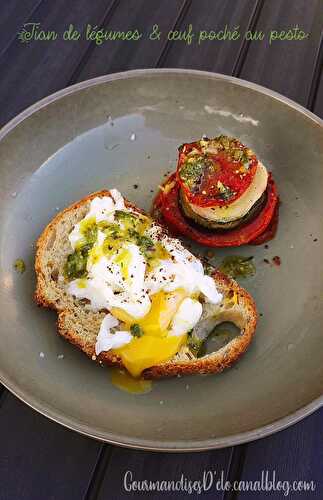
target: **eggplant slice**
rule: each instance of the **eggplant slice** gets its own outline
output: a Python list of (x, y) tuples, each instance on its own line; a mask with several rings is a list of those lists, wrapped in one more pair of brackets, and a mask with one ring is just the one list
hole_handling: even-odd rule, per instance
[(248, 213), (241, 218), (228, 222), (217, 221), (204, 218), (194, 212), (186, 201), (181, 189), (179, 191), (179, 196), (180, 206), (182, 211), (185, 216), (196, 223), (196, 224), (212, 230), (213, 229), (227, 231), (225, 230), (230, 230), (248, 222), (258, 215), (263, 208), (266, 202), (267, 196), (267, 189), (251, 208)]

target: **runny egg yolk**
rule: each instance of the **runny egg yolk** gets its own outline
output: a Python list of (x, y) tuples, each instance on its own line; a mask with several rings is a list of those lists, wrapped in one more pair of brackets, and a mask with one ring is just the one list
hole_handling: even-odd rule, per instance
[(131, 316), (123, 310), (118, 308), (112, 308), (111, 311), (112, 315), (126, 324), (126, 326), (130, 331), (130, 326), (133, 324), (139, 324), (146, 335), (164, 337), (167, 335), (167, 329), (182, 300), (188, 295), (183, 289), (178, 289), (173, 292), (166, 293), (162, 291), (155, 294), (151, 297), (151, 307), (147, 315), (142, 318), (137, 319)]
[[(113, 380), (119, 386), (131, 386), (131, 391), (143, 390), (137, 385), (133, 386), (132, 382), (141, 383), (139, 376), (143, 370), (172, 358), (186, 341), (188, 332), (194, 328), (202, 314), (202, 304), (198, 301), (201, 293), (212, 303), (217, 301), (220, 296), (204, 275), (201, 263), (194, 259), (193, 255), (183, 249), (178, 241), (174, 241), (155, 225), (151, 219), (126, 207), (119, 192), (111, 190), (111, 197), (103, 198), (98, 197), (92, 200), (88, 215), (74, 227), (68, 238), (74, 252), (68, 256), (64, 270), (65, 276), (69, 283), (67, 287), (68, 292), (77, 299), (87, 299), (89, 308), (98, 311), (106, 311), (98, 333), (95, 349), (97, 355), (105, 351), (112, 351), (120, 357), (127, 372), (121, 371), (115, 372)], [(177, 287), (175, 291), (167, 292), (162, 289), (171, 289)], [(131, 375), (137, 379), (128, 381)]]
[(154, 336), (162, 337), (167, 335), (167, 329), (182, 300), (188, 295), (183, 289), (179, 289), (171, 293), (159, 292), (152, 296), (152, 304), (149, 313), (142, 319), (137, 322), (142, 327), (143, 331), (148, 333), (149, 335)]
[(144, 369), (172, 358), (176, 353), (185, 341), (187, 335), (175, 336), (168, 336), (167, 330), (179, 306), (187, 294), (183, 289), (178, 289), (173, 292), (159, 292), (153, 295), (150, 311), (144, 318), (138, 319), (133, 318), (120, 309), (114, 308), (110, 311), (116, 318), (126, 323), (126, 328), (130, 329), (131, 324), (138, 324), (144, 333), (142, 337), (133, 339), (130, 343), (114, 351), (121, 357), (124, 365), (133, 377), (138, 377)]
[(181, 346), (186, 340), (186, 335), (178, 336), (159, 337), (148, 335), (143, 335), (142, 337), (133, 339), (130, 343), (114, 351), (116, 353), (120, 356), (125, 367), (133, 377), (138, 377), (145, 369), (168, 360), (172, 358), (177, 353)]

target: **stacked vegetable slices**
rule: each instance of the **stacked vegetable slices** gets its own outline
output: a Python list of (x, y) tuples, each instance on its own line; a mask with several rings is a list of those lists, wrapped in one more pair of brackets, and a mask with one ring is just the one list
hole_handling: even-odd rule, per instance
[(239, 246), (245, 244), (261, 244), (274, 237), (277, 228), (279, 203), (276, 185), (271, 175), (257, 158), (254, 152), (235, 138), (220, 136), (213, 139), (206, 138), (180, 146), (177, 171), (170, 176), (162, 186), (153, 204), (153, 216), (169, 227), (172, 232), (186, 236), (199, 243), (211, 247), (220, 247)]

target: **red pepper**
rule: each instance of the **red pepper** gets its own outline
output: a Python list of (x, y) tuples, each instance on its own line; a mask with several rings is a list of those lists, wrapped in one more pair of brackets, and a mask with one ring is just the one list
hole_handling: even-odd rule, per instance
[(275, 237), (277, 230), (278, 226), (279, 212), (279, 201), (278, 199), (273, 216), (266, 230), (257, 237), (251, 241), (250, 242), (251, 245), (261, 245), (271, 240)]
[(278, 204), (278, 196), (276, 186), (271, 174), (269, 174), (267, 188), (267, 199), (263, 208), (257, 216), (251, 221), (231, 230), (223, 231), (210, 230), (196, 225), (183, 215), (179, 205), (179, 186), (176, 180), (176, 172), (168, 178), (164, 185), (174, 182), (174, 186), (170, 190), (165, 192), (162, 189), (154, 200), (153, 209), (153, 213), (160, 222), (165, 224), (173, 233), (185, 236), (203, 245), (211, 247), (225, 247), (238, 246), (250, 243), (257, 242), (257, 238), (264, 233), (269, 226), (274, 216), (276, 208)]

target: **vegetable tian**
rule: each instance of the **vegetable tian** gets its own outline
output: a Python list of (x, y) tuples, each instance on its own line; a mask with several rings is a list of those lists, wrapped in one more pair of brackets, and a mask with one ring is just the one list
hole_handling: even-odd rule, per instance
[(253, 151), (237, 139), (222, 135), (213, 139), (205, 138), (180, 146), (177, 171), (170, 176), (162, 187), (154, 202), (153, 209), (154, 216), (169, 227), (173, 232), (187, 236), (201, 244), (213, 247), (239, 246), (245, 244), (260, 244), (274, 237), (277, 228), (279, 200), (275, 183), (272, 176), (258, 159)]

